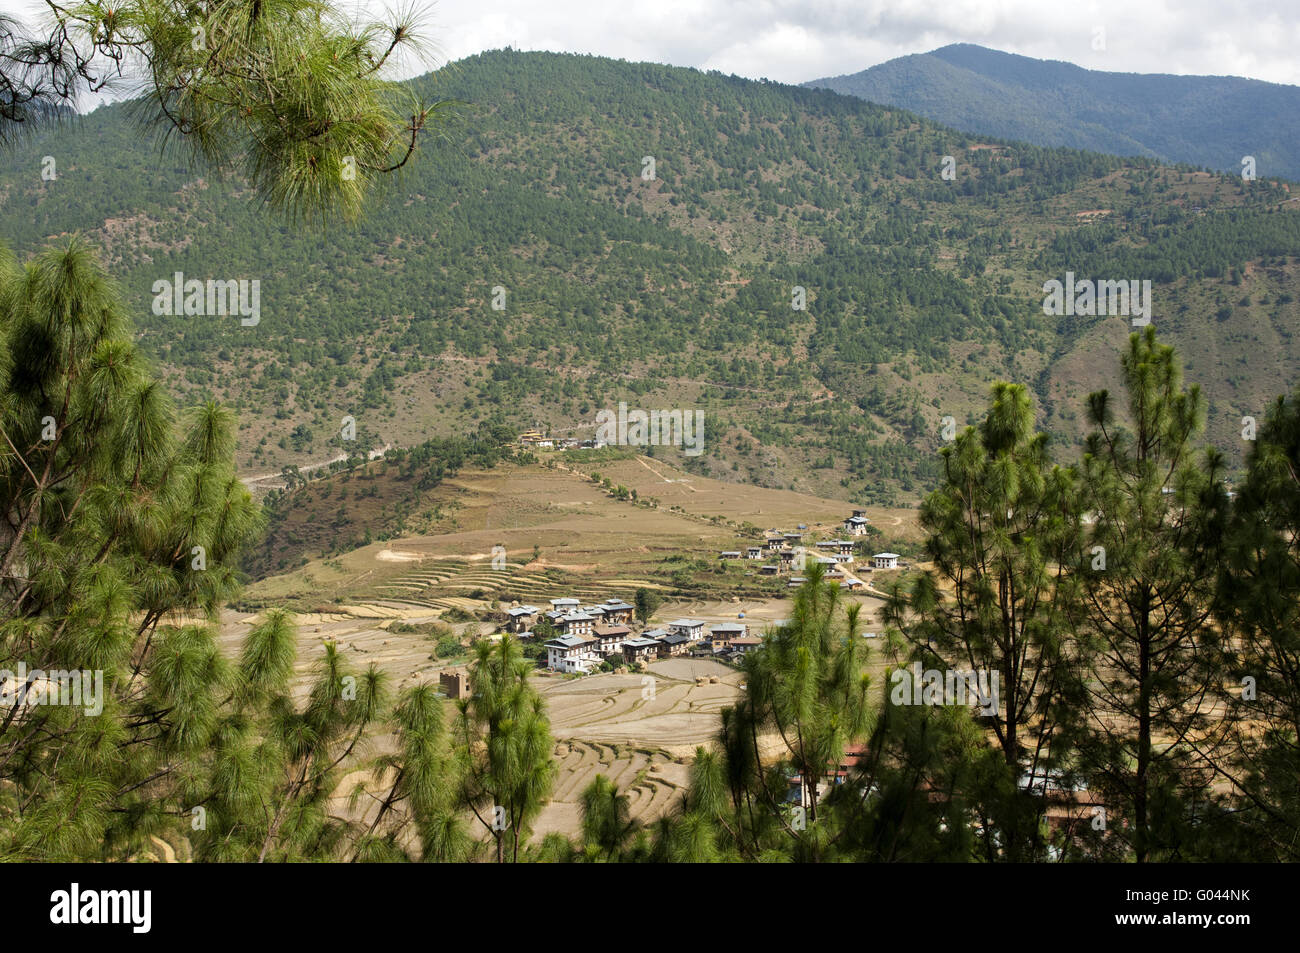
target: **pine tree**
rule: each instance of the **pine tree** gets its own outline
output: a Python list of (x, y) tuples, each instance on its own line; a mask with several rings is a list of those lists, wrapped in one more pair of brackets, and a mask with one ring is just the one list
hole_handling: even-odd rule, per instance
[(630, 800), (627, 794), (620, 793), (616, 785), (603, 774), (598, 774), (582, 792), (580, 802), (582, 821), (583, 854), (591, 859), (611, 862), (623, 860), (631, 840), (637, 835), (640, 825), (630, 817)]
[(1077, 681), (1064, 608), (1070, 598), (1072, 564), (1078, 541), (1079, 518), (1069, 473), (1049, 462), (1046, 434), (1033, 432), (1033, 407), (1024, 386), (1000, 382), (993, 387), (990, 409), (978, 429), (970, 426), (942, 451), (944, 483), (923, 502), (920, 524), (928, 534), (925, 551), (934, 565), (907, 588), (896, 582), (881, 618), (911, 646), (907, 660), (928, 669), (984, 674), (986, 685), (997, 688), (988, 699), (970, 698), (983, 706), (1005, 764), (1003, 803), (985, 805), (985, 847), (993, 857), (993, 824), (1000, 831), (1001, 855), (1011, 860), (1030, 860), (1042, 850), (1038, 835), (1045, 802), (1034, 794), (1059, 778), (1068, 744), (1060, 737), (1062, 725), (1069, 726)]
[[(718, 751), (697, 754), (688, 817), (714, 830), (718, 845), (695, 843), (702, 855), (729, 849), (750, 860), (775, 855), (811, 861), (825, 859), (835, 830), (834, 820), (821, 814), (821, 789), (843, 761), (845, 746), (868, 736), (873, 713), (868, 698), (870, 680), (865, 670), (867, 651), (860, 633), (859, 606), (842, 607), (839, 587), (826, 581), (824, 567), (814, 563), (796, 594), (790, 622), (767, 634), (762, 647), (744, 658), (745, 691), (739, 705), (724, 711)], [(780, 756), (765, 759), (762, 737), (779, 738)], [(792, 807), (788, 802), (791, 777), (798, 777), (802, 803)]]
[(143, 125), (159, 130), (163, 142), (177, 141), (193, 158), (217, 169), (237, 169), (270, 206), (298, 217), (356, 219), (377, 181), (407, 164), (422, 133), (450, 119), (453, 103), (420, 101), (410, 87), (384, 79), (385, 69), (403, 55), (423, 53), (419, 22), (411, 12), (387, 22), (354, 21), (327, 0), (222, 0), (201, 4), (162, 0), (124, 0), (118, 3), (79, 2), (68, 6), (51, 3), (47, 32), (35, 35), (10, 18), (0, 19), (0, 144), (74, 104), (80, 91), (98, 90), (111, 81), (126, 81), (140, 96), (134, 106)]
[(1139, 862), (1178, 858), (1208, 794), (1209, 774), (1188, 741), (1210, 724), (1208, 698), (1222, 675), (1209, 663), (1218, 632), (1210, 613), (1224, 518), (1221, 458), (1210, 450), (1199, 456), (1195, 443), (1204, 412), (1199, 388), (1183, 389), (1180, 363), (1172, 347), (1158, 344), (1152, 327), (1132, 335), (1121, 365), (1128, 403), (1126, 427), (1117, 421), (1113, 399), (1106, 390), (1090, 395), (1087, 408), (1094, 430), (1088, 437), (1077, 480), (1082, 500), (1092, 522), (1079, 562), (1082, 613), (1076, 635), (1089, 664), (1089, 738), (1080, 758), (1112, 806), (1105, 839)]
[(550, 733), (544, 702), (529, 682), (531, 667), (517, 641), (504, 637), (497, 642), (481, 641), (475, 645), (475, 658), (470, 671), (470, 698), (459, 702), (458, 747), (457, 757), (464, 801), (492, 840), (496, 862), (519, 861), (521, 845), (526, 844), (534, 821), (549, 796), (557, 770), (553, 757), (554, 742)]
[(1230, 859), (1293, 861), (1300, 859), (1300, 467), (1300, 394), (1298, 390), (1288, 399), (1279, 397), (1269, 412), (1249, 456), (1247, 474), (1237, 494), (1219, 579), (1218, 610), (1231, 637), (1225, 648), (1227, 716), (1223, 720), (1229, 743), (1227, 752), (1210, 752), (1219, 775), (1231, 782), (1240, 799), (1234, 816), (1240, 829), (1232, 833), (1216, 827)]

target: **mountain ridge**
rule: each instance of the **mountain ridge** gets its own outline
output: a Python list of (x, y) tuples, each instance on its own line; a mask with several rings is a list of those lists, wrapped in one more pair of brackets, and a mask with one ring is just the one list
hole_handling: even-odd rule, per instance
[[(231, 403), (241, 419), (239, 466), (252, 473), (335, 455), (344, 416), (355, 418), (356, 446), (414, 446), (490, 423), (593, 436), (597, 411), (619, 405), (701, 409), (709, 439), (701, 457), (652, 448), (695, 474), (891, 505), (932, 485), (946, 417), (960, 426), (979, 418), (995, 378), (1033, 386), (1043, 427), (1067, 445), (1077, 440), (1086, 392), (1117, 383), (1118, 353), (1132, 328), (1123, 316), (1044, 316), (1042, 284), (1072, 271), (1080, 277), (1153, 279), (1156, 326), (1188, 357), (1189, 378), (1206, 384), (1212, 440), (1232, 450), (1238, 419), (1288, 388), (1300, 363), (1300, 308), (1291, 293), (1300, 271), (1300, 216), (1285, 184), (1167, 168), (1152, 161), (974, 138), (903, 111), (817, 90), (670, 67), (576, 55), (491, 52), (414, 81), (429, 95), (470, 103), (453, 148), (428, 147), (356, 228), (312, 235), (264, 215), (237, 178), (222, 181), (161, 156), (113, 106), (33, 137), (0, 164), (0, 208), (9, 242), (24, 257), (71, 231), (89, 232), (104, 249), (135, 315), (141, 344), (183, 404), (213, 396)], [(152, 313), (152, 284), (177, 272), (193, 277), (261, 280), (261, 322)], [(45, 183), (37, 174), (44, 155), (58, 158), (58, 180)], [(805, 308), (792, 307), (795, 288), (804, 288)], [(942, 175), (951, 154), (956, 178)]]
[(953, 44), (932, 51), (900, 57), (859, 72), (812, 80), (803, 84), (906, 109), (968, 133), (1021, 140), (1040, 145), (1090, 149), (1118, 155), (1141, 155), (1170, 163), (1182, 163), (1240, 174), (1242, 156), (1254, 155), (1258, 172), (1300, 181), (1300, 159), (1289, 145), (1300, 140), (1300, 87), (1239, 77), (1115, 72), (1088, 69), (1068, 62), (1041, 60), (969, 44)]

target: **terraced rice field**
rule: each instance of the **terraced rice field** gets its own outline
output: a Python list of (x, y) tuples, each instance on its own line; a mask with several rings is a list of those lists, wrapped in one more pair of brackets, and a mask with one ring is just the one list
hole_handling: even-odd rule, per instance
[(598, 602), (610, 598), (633, 599), (638, 587), (660, 588), (655, 584), (644, 579), (622, 579), (596, 585), (569, 585), (541, 572), (527, 569), (525, 564), (507, 562), (503, 568), (494, 569), (489, 561), (431, 557), (417, 558), (416, 567), (373, 588), (375, 593), (398, 603), (435, 609), (459, 608), (470, 610), (484, 608), (484, 601), (469, 598), (468, 594), (477, 591), (488, 593), (504, 592), (521, 602), (533, 602), (544, 607), (549, 599), (562, 595)]
[(550, 803), (543, 810), (536, 825), (537, 837), (554, 830), (574, 837), (580, 830), (580, 800), (582, 791), (597, 774), (606, 774), (628, 798), (631, 817), (647, 824), (670, 810), (688, 785), (688, 767), (659, 750), (571, 740), (558, 743), (556, 749), (558, 775)]

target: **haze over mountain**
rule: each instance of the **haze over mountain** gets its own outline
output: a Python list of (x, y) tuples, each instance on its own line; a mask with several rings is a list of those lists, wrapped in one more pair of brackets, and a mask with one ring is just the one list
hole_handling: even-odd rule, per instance
[(1065, 62), (1039, 60), (968, 44), (954, 44), (926, 53), (897, 58), (857, 73), (814, 80), (804, 84), (906, 109), (965, 132), (1044, 145), (1088, 149), (1124, 156), (1137, 155), (1240, 174), (1243, 156), (1255, 156), (1257, 173), (1300, 180), (1300, 87), (1234, 77), (1123, 73), (1090, 70)]
[[(116, 105), (23, 141), (0, 165), (0, 213), (20, 257), (76, 230), (95, 237), (123, 285), (143, 343), (183, 402), (214, 396), (232, 403), (241, 420), (240, 466), (253, 475), (338, 455), (341, 420), (355, 417), (358, 446), (413, 445), (433, 437), (463, 435), (485, 422), (594, 436), (596, 412), (609, 407), (700, 408), (706, 417), (703, 455), (656, 449), (693, 473), (879, 503), (912, 498), (933, 484), (945, 417), (961, 426), (982, 414), (994, 378), (1031, 384), (1045, 425), (1066, 445), (1080, 437), (1086, 393), (1118, 381), (1118, 355), (1132, 329), (1127, 315), (1044, 315), (1044, 281), (1083, 278), (1152, 281), (1155, 327), (1181, 350), (1208, 399), (1210, 436), (1240, 464), (1240, 420), (1292, 386), (1299, 363), (1300, 213), (1286, 186), (1086, 152), (980, 140), (900, 110), (824, 91), (597, 57), (502, 51), (476, 55), (418, 83), (427, 95), (469, 103), (452, 146), (431, 142), (357, 229), (314, 234), (265, 215), (240, 181), (218, 182), (160, 156)], [(183, 279), (260, 280), (260, 321), (249, 327), (236, 316), (155, 313), (156, 284)], [(43, 157), (57, 160), (57, 179), (42, 179)], [(944, 156), (955, 157), (954, 177), (944, 178)]]

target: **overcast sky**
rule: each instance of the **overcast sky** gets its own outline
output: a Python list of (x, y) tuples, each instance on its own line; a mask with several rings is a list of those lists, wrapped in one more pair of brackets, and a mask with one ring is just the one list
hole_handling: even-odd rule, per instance
[[(898, 56), (926, 52), (950, 43), (967, 42), (1033, 57), (1068, 61), (1087, 68), (1126, 72), (1235, 75), (1300, 86), (1300, 0), (770, 0), (413, 0), (427, 15), (427, 32), (436, 45), (437, 63), (508, 45), (517, 49), (577, 52), (692, 67), (792, 83), (861, 70)], [(41, 8), (29, 0), (0, 0), (0, 11), (21, 15)], [(383, 3), (345, 1), (347, 7), (381, 12)]]

